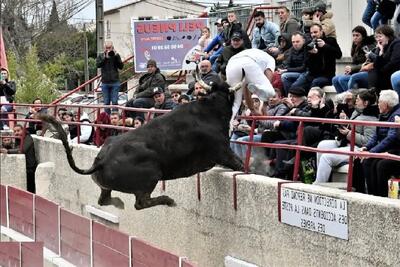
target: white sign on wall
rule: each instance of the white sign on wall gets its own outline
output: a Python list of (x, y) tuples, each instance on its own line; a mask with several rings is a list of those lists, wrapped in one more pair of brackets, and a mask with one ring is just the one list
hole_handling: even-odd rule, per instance
[(279, 204), (280, 206), (281, 222), (304, 229), (343, 239), (348, 240), (348, 218), (347, 201), (341, 199), (290, 189), (282, 187), (281, 190), (281, 200)]

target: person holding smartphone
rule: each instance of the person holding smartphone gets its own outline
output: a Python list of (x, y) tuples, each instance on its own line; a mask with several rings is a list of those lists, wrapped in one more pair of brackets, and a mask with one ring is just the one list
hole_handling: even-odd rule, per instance
[[(13, 109), (12, 105), (6, 105), (14, 102), (14, 99), (16, 91), (16, 85), (14, 81), (9, 80), (9, 73), (7, 69), (3, 68), (1, 68), (0, 73), (0, 97), (1, 109), (0, 113), (2, 119), (7, 119), (8, 115), (7, 113), (11, 112)], [(5, 121), (1, 120), (0, 123), (0, 130), (2, 130), (6, 127), (11, 126), (5, 123)]]

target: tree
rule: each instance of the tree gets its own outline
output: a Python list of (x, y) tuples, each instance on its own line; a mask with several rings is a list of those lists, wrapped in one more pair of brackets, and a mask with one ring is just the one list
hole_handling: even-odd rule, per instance
[(39, 60), (37, 54), (37, 50), (34, 45), (27, 53), (23, 64), (19, 65), (18, 68), (22, 69), (23, 73), (20, 75), (17, 74), (17, 87), (16, 98), (17, 102), (27, 103), (31, 103), (34, 99), (38, 97), (42, 99), (43, 103), (49, 103), (58, 97), (58, 93), (56, 89), (56, 84), (51, 81), (43, 72), (39, 64)]

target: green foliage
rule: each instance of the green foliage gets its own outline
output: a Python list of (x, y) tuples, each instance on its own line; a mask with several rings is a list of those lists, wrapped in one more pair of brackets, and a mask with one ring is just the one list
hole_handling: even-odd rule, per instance
[(7, 53), (8, 70), (9, 72), (9, 79), (14, 80), (17, 76), (17, 65), (18, 67), (16, 56), (14, 52), (10, 50)]
[(22, 73), (17, 75), (17, 87), (16, 98), (17, 102), (27, 103), (31, 103), (34, 99), (38, 97), (42, 99), (43, 103), (49, 103), (58, 97), (58, 94), (56, 90), (56, 84), (49, 79), (44, 73), (41, 68), (39, 64), (39, 59), (37, 54), (37, 50), (34, 45), (27, 53), (23, 63), (16, 67), (22, 71)]

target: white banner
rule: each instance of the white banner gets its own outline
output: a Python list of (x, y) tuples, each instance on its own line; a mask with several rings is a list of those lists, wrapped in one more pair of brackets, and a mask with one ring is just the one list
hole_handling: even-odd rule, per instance
[(281, 222), (304, 229), (343, 239), (348, 240), (348, 218), (347, 201), (340, 199), (330, 197), (316, 194), (299, 191), (282, 187), (281, 192), (280, 210), (281, 214)]

